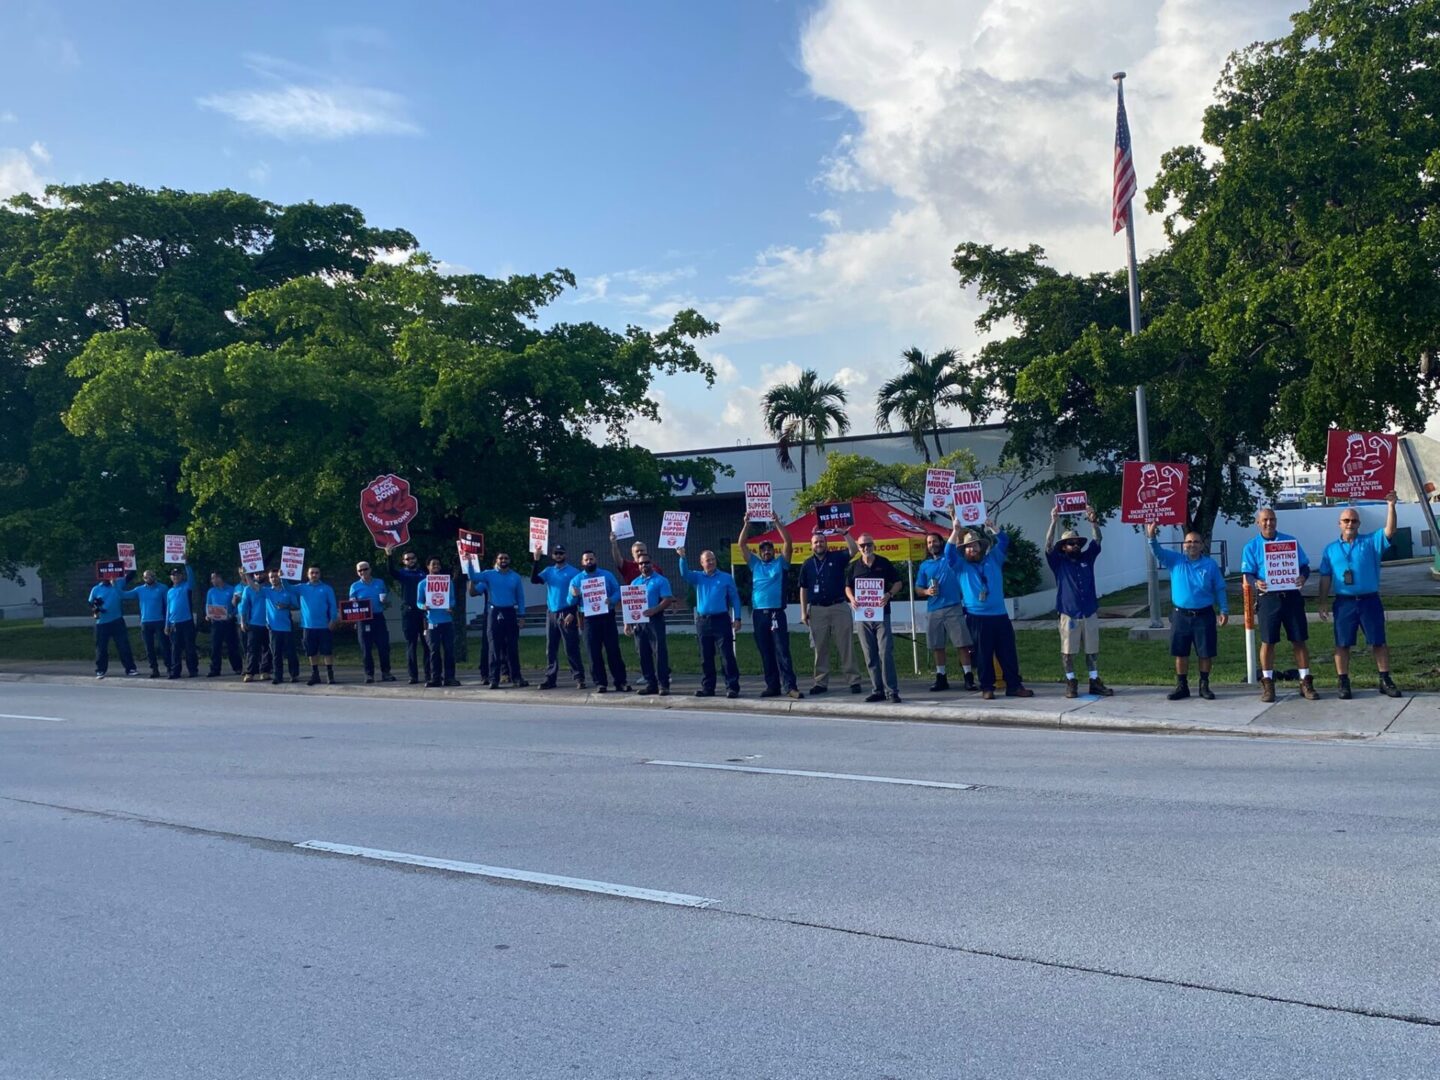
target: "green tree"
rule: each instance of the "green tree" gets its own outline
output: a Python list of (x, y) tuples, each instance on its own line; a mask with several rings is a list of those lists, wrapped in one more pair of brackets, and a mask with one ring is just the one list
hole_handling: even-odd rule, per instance
[(970, 378), (953, 349), (947, 349), (928, 357), (919, 347), (912, 347), (902, 354), (906, 364), (902, 371), (885, 382), (877, 392), (876, 426), (879, 431), (891, 431), (896, 420), (909, 433), (916, 448), (929, 464), (931, 457), (926, 435), (933, 436), (936, 458), (943, 454), (939, 439), (940, 415), (944, 410), (964, 406), (969, 399)]
[(794, 500), (794, 512), (803, 513), (820, 504), (849, 501), (863, 494), (871, 494), (918, 516), (924, 503), (926, 471), (928, 467), (956, 470), (957, 480), (970, 480), (982, 478), (978, 461), (971, 451), (960, 449), (942, 457), (933, 464), (905, 463), (883, 463), (873, 458), (858, 454), (832, 454), (827, 456), (825, 467), (814, 483), (797, 493)]
[(807, 369), (792, 383), (772, 387), (762, 398), (762, 413), (767, 430), (777, 441), (777, 457), (784, 470), (793, 471), (795, 466), (790, 452), (798, 444), (800, 451), (801, 487), (807, 486), (806, 447), (813, 443), (818, 452), (823, 451), (826, 438), (833, 434), (842, 435), (848, 432), (850, 424), (844, 410), (848, 398), (844, 388), (834, 381), (821, 381), (814, 369)]

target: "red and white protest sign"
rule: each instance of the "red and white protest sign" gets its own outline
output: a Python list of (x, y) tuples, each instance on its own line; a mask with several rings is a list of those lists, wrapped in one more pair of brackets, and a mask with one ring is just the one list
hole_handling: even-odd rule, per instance
[(423, 582), (424, 590), (424, 606), (428, 609), (445, 610), (451, 607), (451, 578), (445, 574), (427, 574)]
[(483, 569), (484, 537), (482, 533), (462, 529), (458, 530), (457, 549), (461, 570), (468, 575), (480, 573)]
[(411, 493), (409, 482), (393, 474), (386, 474), (377, 477), (363, 488), (360, 497), (362, 519), (372, 536), (377, 547), (402, 546), (409, 542), (409, 524), (418, 515), (418, 502)]
[(926, 474), (924, 507), (925, 511), (943, 511), (952, 505), (953, 491), (955, 487), (955, 471), (946, 469), (927, 469)]
[(745, 482), (746, 516), (748, 521), (768, 522), (776, 520), (773, 503), (773, 490), (771, 482)]
[(635, 535), (630, 513), (628, 510), (610, 514), (610, 523), (611, 531), (617, 540), (629, 538)]
[(529, 520), (529, 547), (531, 551), (549, 552), (549, 532), (550, 524), (548, 519), (532, 517)]
[(282, 580), (300, 581), (303, 575), (306, 549), (301, 547), (282, 546), (280, 561)]
[(1299, 544), (1297, 540), (1277, 540), (1263, 542), (1266, 591), (1294, 590), (1300, 588)]
[(342, 622), (360, 622), (367, 621), (371, 618), (372, 610), (372, 602), (368, 599), (348, 599), (340, 602), (340, 616)]
[(683, 511), (665, 511), (662, 520), (659, 543), (660, 548), (674, 549), (684, 547), (690, 517), (690, 513)]
[(862, 622), (884, 622), (884, 602), (885, 584), (883, 578), (865, 578), (855, 577), (853, 587), (853, 591), (857, 606), (854, 613), (855, 618)]
[(1325, 482), (1325, 496), (1356, 500), (1382, 498), (1395, 488), (1398, 437), (1382, 433), (1331, 430), (1328, 434)]
[(816, 521), (816, 528), (825, 533), (842, 533), (854, 526), (853, 504), (849, 503), (839, 503), (835, 504), (820, 504), (815, 507)]
[(647, 599), (647, 587), (642, 585), (629, 585), (621, 587), (621, 601), (624, 625), (646, 624), (650, 619), (643, 613), (648, 606)]
[(1188, 479), (1188, 465), (1183, 463), (1124, 462), (1121, 521), (1128, 524), (1185, 525), (1187, 517)]
[(959, 482), (953, 485), (953, 499), (956, 510), (956, 516), (960, 524), (967, 528), (975, 528), (985, 523), (986, 511), (983, 485), (981, 481)]
[(242, 570), (246, 573), (258, 573), (264, 569), (264, 562), (261, 541), (256, 540), (242, 542), (238, 545), (239, 559)]
[(96, 562), (95, 567), (97, 580), (104, 581), (112, 581), (123, 579), (126, 574), (126, 567), (120, 559), (102, 560)]
[(604, 614), (609, 610), (608, 593), (608, 583), (603, 577), (596, 575), (582, 580), (580, 589), (582, 605), (582, 613), (586, 616), (596, 616)]
[(207, 619), (212, 622), (228, 622), (230, 618), (228, 606), (220, 605), (207, 604), (205, 609)]
[(182, 534), (166, 534), (164, 538), (164, 563), (169, 564), (186, 564), (186, 537)]
[(1076, 491), (1055, 494), (1055, 507), (1061, 514), (1083, 512), (1088, 505), (1088, 494), (1084, 491)]
[(116, 543), (116, 557), (124, 566), (127, 571), (133, 571), (137, 569), (135, 550), (135, 545), (130, 543)]

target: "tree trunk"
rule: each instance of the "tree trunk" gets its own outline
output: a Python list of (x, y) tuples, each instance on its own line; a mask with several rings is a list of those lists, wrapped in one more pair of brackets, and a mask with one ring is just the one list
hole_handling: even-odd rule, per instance
[(944, 456), (939, 437), (939, 430), (937, 426), (932, 433), (935, 442), (936, 458), (938, 460)]
[(800, 445), (800, 469), (802, 485), (802, 491), (808, 487), (806, 468), (806, 442), (802, 441)]

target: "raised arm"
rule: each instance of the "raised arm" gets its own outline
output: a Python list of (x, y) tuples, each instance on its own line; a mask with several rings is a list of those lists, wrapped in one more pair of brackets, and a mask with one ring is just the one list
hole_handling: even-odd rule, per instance
[(1393, 539), (1398, 527), (1397, 510), (1398, 493), (1392, 490), (1385, 496), (1387, 503), (1387, 514), (1384, 529), (1384, 534), (1387, 539)]
[(617, 570), (623, 569), (623, 565), (624, 559), (619, 546), (616, 533), (612, 530), (609, 535), (610, 547), (610, 551), (613, 563)]
[(1048, 553), (1053, 549), (1056, 531), (1058, 526), (1060, 512), (1058, 505), (1052, 505), (1050, 513), (1050, 519), (1043, 543), (1043, 550)]
[(778, 518), (771, 521), (781, 540), (781, 557), (784, 563), (788, 566), (790, 562), (792, 550), (792, 544), (784, 524)]
[(744, 519), (736, 541), (737, 545), (741, 548), (742, 558), (746, 557), (745, 545), (749, 535), (751, 524), (747, 514)]
[(852, 526), (846, 529), (843, 535), (850, 557), (853, 560), (859, 553), (859, 548), (851, 533)]
[(1093, 507), (1087, 504), (1085, 510), (1086, 518), (1091, 527), (1092, 537), (1096, 544), (1100, 544), (1102, 540), (1102, 529), (1096, 512)]

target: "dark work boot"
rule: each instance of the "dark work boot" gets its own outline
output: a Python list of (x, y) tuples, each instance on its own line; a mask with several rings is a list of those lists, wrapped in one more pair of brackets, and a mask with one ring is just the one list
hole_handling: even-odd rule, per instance
[(950, 689), (947, 674), (941, 673), (937, 673), (932, 684), (929, 688), (930, 692), (936, 692), (947, 691)]
[(1174, 701), (1186, 699), (1191, 696), (1188, 684), (1188, 678), (1185, 676), (1178, 676), (1175, 687), (1167, 696), (1167, 700)]

